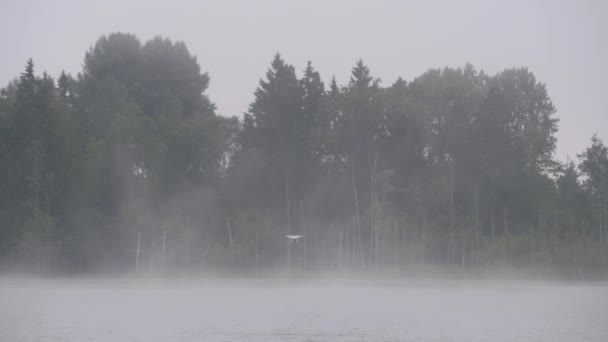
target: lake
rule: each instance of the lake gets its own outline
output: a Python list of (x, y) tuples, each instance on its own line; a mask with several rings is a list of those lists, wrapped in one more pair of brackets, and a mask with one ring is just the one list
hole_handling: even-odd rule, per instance
[(0, 282), (0, 341), (40, 341), (57, 342), (86, 341), (123, 342), (214, 341), (552, 341), (608, 341), (608, 284), (477, 281), (317, 281), (209, 280), (67, 280), (5, 279)]

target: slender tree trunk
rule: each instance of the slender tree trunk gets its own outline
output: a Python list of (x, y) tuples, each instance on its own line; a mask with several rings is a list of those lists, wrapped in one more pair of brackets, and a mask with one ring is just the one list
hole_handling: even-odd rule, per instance
[(287, 246), (287, 266), (290, 271), (291, 268), (291, 241), (288, 241)]
[(40, 163), (40, 151), (39, 142), (36, 140), (34, 143), (33, 151), (34, 155), (33, 167), (34, 171), (34, 189), (35, 193), (34, 204), (34, 216), (37, 217), (39, 216), (40, 208), (39, 200), (40, 196), (40, 179), (42, 173)]
[(601, 191), (600, 189), (599, 200), (599, 228), (600, 238), (599, 240), (602, 245), (604, 240), (603, 225), (603, 200)]
[[(286, 229), (287, 231), (287, 235), (291, 235), (291, 206), (290, 199), (289, 182), (289, 178), (287, 168), (285, 171), (285, 193), (286, 213), (286, 217), (287, 225)], [(291, 241), (288, 241), (287, 248), (287, 265), (288, 269), (291, 269)]]
[(233, 237), (232, 228), (231, 224), (230, 217), (227, 217), (226, 219), (226, 223), (228, 239), (228, 244), (230, 249), (234, 248), (233, 247)]
[(300, 228), (300, 234), (304, 237), (302, 243), (302, 245), (300, 249), (302, 250), (301, 260), (301, 264), (306, 264), (307, 262), (307, 247), (308, 243), (307, 242), (310, 237), (306, 234), (304, 222), (304, 217), (303, 200), (300, 200), (299, 202), (300, 220), (299, 224)]
[(448, 264), (452, 264), (453, 260), (454, 248), (454, 165), (451, 166), (450, 181), (450, 233), (448, 251)]
[(377, 178), (378, 166), (378, 154), (376, 151), (374, 154), (374, 207), (375, 211), (374, 218), (374, 224), (373, 228), (374, 232), (374, 260), (377, 264), (379, 260), (379, 238), (380, 238), (378, 222), (381, 220), (381, 203), (383, 203), (383, 194), (381, 190), (379, 195), (378, 192), (378, 186), (379, 186)]
[(287, 169), (285, 171), (285, 197), (286, 209), (287, 235), (291, 234), (291, 211), (290, 194), (289, 181), (289, 177)]
[(375, 205), (376, 211), (374, 229), (374, 259), (377, 265), (380, 261), (380, 253), (381, 251), (379, 247), (380, 241), (380, 231), (378, 223), (379, 221), (382, 222), (382, 208), (380, 204), (384, 201), (383, 195), (382, 191), (378, 196), (377, 185), (376, 186), (376, 198), (377, 200)]
[(551, 250), (552, 252), (553, 233), (551, 227), (552, 226), (548, 223), (546, 223), (548, 234), (548, 241), (547, 245), (546, 258), (549, 265), (552, 264), (552, 255)]
[(504, 263), (507, 264), (508, 254), (509, 235), (508, 226), (508, 208), (509, 207), (505, 206), (504, 211), (504, 234), (503, 232), (504, 240)]
[(405, 263), (405, 248), (406, 250), (405, 242), (404, 233), (402, 225), (398, 222), (396, 222), (397, 235), (398, 251), (399, 268), (402, 269)]
[(255, 236), (255, 268), (256, 274), (259, 270), (259, 240), (258, 231), (256, 227)]
[(409, 253), (408, 244), (408, 235), (407, 237), (408, 232), (406, 228), (407, 224), (402, 225), (404, 226), (400, 226), (400, 228), (402, 232), (402, 246), (404, 264), (411, 264), (411, 261), (408, 254)]
[(350, 235), (348, 229), (347, 230), (348, 225), (342, 223), (342, 227), (347, 229), (344, 229), (344, 240), (345, 246), (343, 254), (344, 262), (344, 266), (346, 267), (350, 267), (351, 262), (350, 253), (351, 255), (350, 248), (351, 250), (350, 243)]
[(186, 267), (189, 267), (190, 263), (190, 217), (188, 214), (186, 224), (186, 244), (185, 259), (185, 263)]
[(373, 147), (371, 144), (368, 150), (368, 160), (370, 175), (370, 223), (369, 246), (369, 264), (373, 265), (375, 261), (375, 249), (376, 227), (376, 203), (377, 199), (376, 190), (376, 169), (377, 159), (373, 151)]
[(461, 239), (461, 265), (464, 267), (466, 263), (465, 240), (466, 239)]
[(479, 204), (479, 190), (475, 190), (475, 231), (476, 235), (475, 240), (475, 258), (474, 263), (477, 264), (479, 260), (480, 246), (480, 235)]
[(161, 255), (161, 268), (164, 272), (165, 268), (165, 264), (166, 246), (166, 230), (163, 230), (162, 244)]
[(491, 235), (492, 244), (495, 240), (495, 223), (494, 216), (493, 213), (490, 217), (491, 221), (491, 230), (492, 228)]
[(351, 234), (351, 242), (350, 240), (351, 248), (351, 267), (355, 267), (357, 260), (357, 252), (356, 247), (357, 249), (357, 237), (356, 216), (354, 216), (353, 219), (353, 227), (350, 236)]
[(359, 201), (358, 191), (356, 181), (356, 164), (357, 156), (359, 149), (357, 145), (357, 151), (351, 162), (352, 168), (351, 177), (353, 189), (353, 193), (355, 205), (355, 220), (354, 224), (356, 231), (356, 238), (358, 246), (359, 257), (361, 265), (363, 265), (363, 254), (361, 231)]
[(606, 242), (606, 231), (605, 233), (606, 227), (606, 196), (605, 192), (602, 196), (602, 237), (601, 242), (604, 243)]
[(422, 263), (426, 263), (426, 232), (427, 226), (426, 228), (427, 215), (425, 210), (423, 214), (422, 233)]
[(139, 264), (141, 245), (141, 233), (142, 232), (138, 231), (138, 234), (136, 252), (136, 272), (139, 271)]
[(373, 184), (374, 182), (373, 178), (372, 153), (371, 143), (368, 147), (368, 156), (367, 156), (369, 175), (369, 193), (370, 197), (369, 206), (369, 214), (370, 218), (369, 223), (369, 238), (367, 242), (367, 263), (372, 266), (373, 242), (373, 237), (374, 213), (374, 188)]
[(339, 236), (338, 261), (338, 265), (339, 269), (342, 269), (343, 267), (343, 227), (344, 226), (340, 225)]

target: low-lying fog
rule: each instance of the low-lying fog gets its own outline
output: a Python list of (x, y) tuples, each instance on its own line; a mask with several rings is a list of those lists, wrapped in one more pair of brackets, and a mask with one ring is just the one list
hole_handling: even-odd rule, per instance
[(604, 284), (499, 281), (417, 280), (281, 280), (235, 279), (223, 280), (111, 279), (50, 280), (5, 278), (0, 281), (0, 341), (111, 341), (115, 342), (194, 341), (569, 341), (608, 341), (608, 286)]

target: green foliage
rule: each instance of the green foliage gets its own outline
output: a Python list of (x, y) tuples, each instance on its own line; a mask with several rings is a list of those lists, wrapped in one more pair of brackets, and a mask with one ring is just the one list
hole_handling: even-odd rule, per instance
[[(205, 93), (210, 81), (184, 43), (158, 37), (143, 43), (131, 34), (116, 33), (101, 37), (86, 54), (83, 69), (76, 77), (62, 72), (56, 82), (48, 75), (37, 76), (31, 59), (18, 79), (0, 91), (0, 190), (0, 264), (25, 266), (34, 271), (115, 269), (164, 270), (224, 267), (259, 270), (268, 267), (353, 268), (414, 263), (478, 265), (601, 267), (608, 265), (605, 231), (608, 220), (608, 149), (596, 135), (576, 162), (561, 165), (554, 159), (557, 125), (555, 109), (544, 85), (526, 68), (508, 69), (490, 76), (468, 64), (461, 68), (432, 69), (408, 82), (400, 78), (385, 88), (361, 60), (356, 62), (346, 86), (340, 86), (334, 77), (327, 88), (309, 61), (299, 77), (295, 68), (276, 54), (254, 94), (254, 99), (242, 119), (217, 116), (215, 107)], [(287, 245), (284, 234), (304, 235), (298, 245)]]

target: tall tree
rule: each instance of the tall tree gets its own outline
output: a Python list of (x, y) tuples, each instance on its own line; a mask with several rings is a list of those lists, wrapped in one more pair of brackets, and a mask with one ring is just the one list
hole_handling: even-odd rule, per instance
[[(372, 241), (375, 233), (375, 226), (376, 184), (378, 149), (380, 138), (384, 133), (382, 107), (380, 101), (380, 93), (379, 80), (372, 77), (369, 69), (360, 59), (353, 68), (348, 86), (341, 97), (339, 107), (339, 114), (336, 120), (336, 133), (338, 137), (340, 151), (350, 170), (353, 204), (353, 229), (360, 262), (364, 263), (366, 256), (370, 262), (374, 254)], [(363, 225), (370, 227), (366, 231), (370, 247), (364, 249)], [(367, 221), (363, 219), (363, 214), (367, 214)]]
[(594, 135), (591, 140), (591, 146), (586, 149), (579, 157), (581, 158), (580, 169), (582, 173), (586, 178), (583, 184), (592, 201), (596, 213), (594, 221), (596, 222), (600, 242), (604, 242), (606, 238), (606, 205), (608, 201), (608, 147), (606, 147), (601, 139)]

